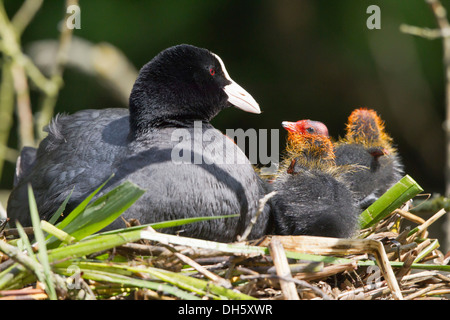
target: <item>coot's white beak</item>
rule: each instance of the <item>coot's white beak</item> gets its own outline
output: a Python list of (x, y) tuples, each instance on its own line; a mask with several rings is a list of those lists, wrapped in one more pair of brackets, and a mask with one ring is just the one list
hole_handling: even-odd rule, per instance
[(225, 86), (224, 90), (228, 97), (228, 101), (235, 106), (240, 109), (247, 112), (253, 113), (260, 114), (261, 112), (259, 105), (253, 97), (245, 90), (239, 85), (231, 79), (227, 71), (223, 62), (219, 56), (215, 55), (221, 65), (222, 70), (226, 79), (230, 81), (231, 83)]
[(245, 90), (235, 82), (233, 80), (229, 79), (232, 83), (224, 87), (224, 91), (228, 96), (228, 101), (235, 106), (244, 111), (257, 114), (261, 113), (261, 111), (258, 104), (252, 96)]

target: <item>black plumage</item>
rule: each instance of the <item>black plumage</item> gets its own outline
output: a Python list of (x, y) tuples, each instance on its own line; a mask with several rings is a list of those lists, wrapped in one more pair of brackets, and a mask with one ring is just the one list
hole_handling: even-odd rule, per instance
[[(263, 182), (258, 178), (245, 154), (229, 139), (208, 122), (223, 109), (232, 105), (249, 112), (260, 113), (259, 106), (253, 98), (230, 78), (221, 59), (210, 51), (189, 45), (179, 45), (163, 51), (142, 68), (131, 92), (129, 109), (84, 110), (71, 115), (58, 115), (47, 128), (48, 136), (41, 142), (31, 171), (20, 179), (9, 198), (7, 212), (12, 221), (18, 220), (24, 225), (30, 224), (27, 202), (27, 183), (32, 185), (41, 217), (47, 220), (74, 189), (66, 211), (72, 209), (111, 175), (115, 174), (103, 190), (102, 194), (128, 179), (146, 190), (145, 194), (122, 215), (126, 219), (138, 219), (141, 224), (191, 217), (239, 214), (239, 218), (219, 219), (182, 226), (181, 235), (223, 241), (233, 241), (245, 228), (257, 209), (259, 199), (265, 192)], [(264, 234), (269, 212), (266, 208), (250, 235), (250, 239)], [(118, 218), (108, 229), (123, 227), (123, 222)], [(173, 233), (180, 231), (176, 228), (164, 231)]]
[(346, 135), (335, 144), (336, 164), (346, 166), (350, 165), (355, 168), (348, 172), (345, 177), (355, 195), (361, 209), (365, 209), (387, 191), (390, 187), (401, 179), (403, 175), (403, 166), (397, 151), (393, 145), (392, 138), (386, 133), (384, 124), (381, 118), (374, 110), (363, 108), (359, 108), (354, 110), (349, 117), (346, 129)]
[(351, 192), (342, 177), (345, 168), (336, 166), (332, 143), (328, 137), (320, 134), (301, 134), (293, 132), (288, 135), (297, 135), (288, 139), (288, 146), (289, 154), (294, 155), (288, 168), (278, 176), (273, 184), (273, 188), (277, 193), (273, 198), (273, 204), (274, 233), (281, 235), (306, 235), (345, 238), (350, 237), (355, 233), (357, 226), (358, 211)]
[(23, 177), (27, 176), (32, 169), (34, 165), (34, 162), (36, 158), (37, 149), (36, 148), (26, 146), (26, 147), (22, 148), (21, 152), (16, 162), (16, 168), (14, 177), (13, 186), (16, 186)]

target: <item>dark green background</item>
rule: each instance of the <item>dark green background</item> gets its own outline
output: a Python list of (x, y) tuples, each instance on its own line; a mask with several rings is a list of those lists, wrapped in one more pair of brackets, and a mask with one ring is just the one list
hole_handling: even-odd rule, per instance
[[(222, 130), (229, 128), (255, 128), (280, 129), (280, 121), (306, 118), (323, 121), (334, 137), (343, 136), (345, 120), (354, 108), (364, 106), (376, 109), (386, 122), (387, 130), (394, 138), (409, 174), (428, 192), (444, 193), (444, 133), (442, 126), (445, 117), (444, 102), (444, 83), (441, 40), (427, 40), (400, 33), (399, 26), (403, 23), (432, 28), (436, 26), (434, 18), (427, 4), (421, 0), (370, 1), (352, 0), (293, 1), (283, 0), (264, 1), (222, 0), (196, 1), (165, 0), (157, 1), (81, 0), (81, 28), (73, 33), (95, 43), (105, 41), (121, 49), (134, 65), (139, 68), (164, 48), (181, 43), (187, 43), (207, 48), (221, 56), (232, 78), (250, 92), (259, 103), (263, 113), (259, 115), (249, 114), (233, 108), (225, 110), (213, 120), (213, 125)], [(64, 74), (65, 84), (58, 101), (56, 111), (69, 113), (88, 108), (125, 107), (112, 94), (93, 79), (75, 70), (66, 69)], [(64, 1), (47, 0), (22, 37), (23, 46), (32, 41), (59, 38), (57, 27), (65, 12)], [(366, 26), (367, 6), (377, 4), (381, 10), (381, 30), (369, 30)], [(12, 184), (13, 164), (7, 164), (1, 183), (1, 189), (10, 189)], [(6, 0), (5, 4), (11, 17), (22, 1)], [(10, 146), (15, 148), (17, 137), (15, 129), (10, 138)], [(33, 108), (37, 111), (38, 97), (33, 93)], [(281, 131), (280, 142), (283, 147), (285, 132)]]

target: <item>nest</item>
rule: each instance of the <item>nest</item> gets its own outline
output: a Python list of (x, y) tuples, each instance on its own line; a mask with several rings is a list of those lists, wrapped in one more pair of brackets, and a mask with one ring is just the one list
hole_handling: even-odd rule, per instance
[[(444, 255), (439, 249), (439, 241), (429, 235), (428, 228), (446, 213), (443, 208), (426, 220), (412, 212), (409, 201), (395, 209), (369, 228), (363, 229), (352, 239), (343, 239), (308, 236), (267, 236), (256, 241), (245, 241), (246, 230), (238, 243), (221, 243), (161, 233), (147, 227), (141, 231), (124, 231), (116, 235), (118, 240), (113, 239), (114, 235), (100, 235), (84, 242), (87, 251), (78, 251), (77, 257), (70, 245), (48, 251), (57, 299), (152, 299), (165, 300), (196, 299), (285, 300), (397, 300), (448, 299), (450, 295), (450, 253)], [(41, 268), (5, 240), (13, 234), (13, 230), (4, 230), (0, 236), (0, 288), (0, 299), (49, 299), (48, 287), (39, 279), (24, 281), (40, 272)], [(117, 243), (106, 250), (94, 249), (108, 236)], [(9, 272), (15, 262), (20, 264), (12, 279)], [(262, 209), (267, 197), (260, 203)], [(92, 248), (87, 245), (88, 241), (92, 241)], [(61, 254), (67, 247), (67, 253)]]
[[(139, 268), (149, 267), (162, 269), (194, 278), (208, 281), (215, 288), (224, 288), (253, 298), (269, 300), (288, 299), (327, 299), (338, 300), (361, 299), (448, 299), (450, 292), (450, 278), (446, 271), (449, 258), (443, 255), (438, 249), (437, 239), (428, 238), (427, 227), (446, 212), (442, 210), (426, 221), (406, 210), (397, 209), (388, 217), (369, 230), (360, 230), (360, 236), (370, 233), (365, 239), (342, 239), (302, 236), (269, 236), (255, 243), (248, 242), (230, 245), (220, 244), (228, 248), (204, 248), (209, 244), (219, 244), (202, 240), (191, 245), (180, 245), (179, 243), (189, 243), (189, 238), (161, 234), (154, 231), (147, 232), (159, 236), (168, 243), (141, 239), (138, 243), (128, 243), (111, 250), (108, 262), (120, 256), (127, 259), (126, 264)], [(123, 286), (105, 281), (84, 279), (82, 288), (73, 297), (66, 293), (66, 298), (94, 297), (105, 299), (163, 299), (168, 300), (177, 298), (161, 290)], [(47, 295), (38, 282), (34, 287), (0, 291), (1, 299), (46, 299)], [(418, 224), (419, 228), (411, 235), (408, 227), (403, 230), (399, 227), (405, 219)], [(202, 298), (215, 297), (218, 290), (206, 291)], [(269, 250), (249, 253), (246, 249), (256, 247)], [(146, 280), (149, 276), (143, 272), (132, 276)], [(96, 253), (88, 257), (91, 261), (101, 253)], [(244, 249), (240, 253), (236, 248), (240, 246)]]

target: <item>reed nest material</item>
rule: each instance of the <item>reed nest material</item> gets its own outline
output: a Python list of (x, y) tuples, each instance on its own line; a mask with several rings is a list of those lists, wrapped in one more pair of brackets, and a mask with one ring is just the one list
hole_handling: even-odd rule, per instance
[[(162, 233), (148, 226), (139, 226), (136, 222), (129, 228), (102, 234), (85, 234), (82, 239), (75, 239), (49, 223), (41, 222), (28, 229), (0, 229), (0, 300), (83, 299), (124, 299), (193, 300), (197, 299), (268, 300), (411, 300), (438, 299), (447, 300), (450, 296), (450, 253), (444, 254), (439, 249), (439, 241), (429, 234), (428, 228), (447, 213), (443, 208), (427, 219), (418, 216), (408, 201), (382, 217), (376, 215), (377, 222), (360, 231), (351, 239), (343, 239), (307, 236), (267, 236), (261, 239), (248, 241), (243, 236), (238, 243), (222, 243)], [(47, 241), (46, 262), (41, 258), (42, 242), (29, 243), (24, 233), (36, 231), (36, 226), (57, 237), (61, 242)], [(133, 186), (128, 185), (126, 194), (134, 199)], [(112, 197), (106, 196), (107, 201), (111, 201)]]
[[(406, 216), (395, 210), (390, 216), (378, 223), (366, 239), (343, 239), (303, 236), (268, 236), (258, 242), (244, 242), (236, 244), (225, 244), (164, 234), (153, 231), (143, 231), (142, 240), (121, 245), (102, 253), (108, 255), (108, 260), (95, 260), (96, 252), (82, 260), (72, 261), (71, 265), (75, 265), (83, 270), (82, 280), (85, 285), (75, 294), (69, 290), (59, 298), (136, 299), (180, 299), (170, 293), (141, 286), (122, 285), (114, 280), (103, 279), (92, 271), (120, 258), (122, 262), (116, 264), (126, 270), (129, 266), (138, 271), (128, 272), (130, 277), (143, 281), (156, 279), (146, 269), (167, 271), (194, 279), (204, 280), (209, 284), (241, 294), (239, 298), (276, 300), (281, 299), (329, 299), (338, 300), (361, 299), (448, 299), (450, 293), (449, 258), (439, 251), (436, 239), (426, 237), (426, 231), (429, 221), (424, 221), (413, 235), (405, 236), (410, 230), (399, 228), (394, 232), (391, 226), (401, 224)], [(44, 299), (48, 298), (39, 281), (31, 286), (0, 291), (0, 299)], [(214, 299), (221, 295), (204, 290), (196, 292), (191, 288), (184, 287), (194, 296)], [(174, 280), (158, 278), (157, 282), (183, 286)], [(4, 269), (12, 260), (2, 255)], [(61, 274), (67, 263), (56, 268), (54, 272)], [(410, 220), (422, 221), (418, 216)], [(359, 234), (363, 234), (368, 230), (361, 230)], [(415, 215), (409, 212), (407, 216)]]

